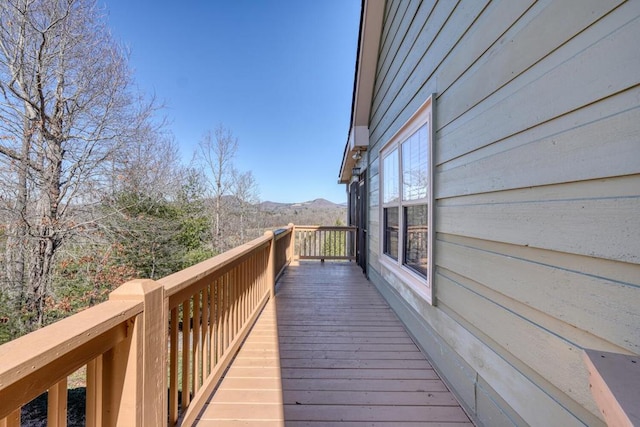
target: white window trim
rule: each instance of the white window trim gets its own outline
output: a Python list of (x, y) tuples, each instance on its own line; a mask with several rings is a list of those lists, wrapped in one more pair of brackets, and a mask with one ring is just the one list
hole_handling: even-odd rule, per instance
[[(434, 94), (432, 94), (417, 110), (412, 116), (391, 138), (380, 150), (380, 165), (379, 218), (380, 234), (379, 245), (379, 261), (382, 265), (406, 284), (429, 304), (434, 305), (434, 268), (433, 244), (435, 232), (434, 225), (434, 202), (433, 189), (434, 167), (434, 155), (433, 106)], [(401, 144), (425, 124), (428, 124), (429, 145), (428, 143), (429, 162), (427, 200), (428, 223), (427, 246), (428, 269), (426, 279), (403, 264), (403, 241), (404, 237), (403, 226), (404, 219), (400, 219), (403, 215), (402, 208), (399, 212), (398, 261), (392, 258), (384, 253), (385, 232), (384, 227), (384, 208), (389, 206), (384, 201), (384, 157), (395, 149), (399, 150), (399, 156), (401, 156)], [(412, 201), (400, 202), (399, 206), (410, 205)], [(399, 193), (401, 200), (403, 191), (400, 185)], [(403, 174), (400, 167), (399, 174)], [(424, 203), (423, 199), (418, 203)]]

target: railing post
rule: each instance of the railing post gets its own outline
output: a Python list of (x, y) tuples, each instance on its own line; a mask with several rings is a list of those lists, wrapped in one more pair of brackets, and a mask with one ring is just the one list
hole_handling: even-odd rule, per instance
[(289, 225), (287, 226), (291, 228), (291, 234), (288, 251), (290, 256), (289, 261), (292, 262), (294, 261), (295, 253), (295, 225), (292, 223), (287, 224)]
[(276, 245), (275, 236), (273, 231), (266, 231), (264, 235), (270, 238), (270, 242), (269, 255), (267, 267), (267, 276), (268, 284), (270, 291), (270, 297), (272, 300), (275, 296), (275, 259)]
[(128, 329), (128, 338), (103, 355), (103, 391), (102, 395), (104, 399), (102, 419), (104, 425), (155, 426), (167, 425), (167, 388), (166, 347), (168, 302), (165, 297), (163, 286), (152, 280), (134, 280), (124, 284), (110, 294), (110, 300), (136, 300), (144, 303), (143, 312), (137, 316)]

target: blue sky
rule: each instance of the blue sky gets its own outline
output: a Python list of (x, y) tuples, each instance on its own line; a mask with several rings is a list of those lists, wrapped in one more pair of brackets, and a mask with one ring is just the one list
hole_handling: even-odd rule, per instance
[(187, 164), (203, 134), (221, 124), (232, 130), (240, 141), (236, 167), (241, 171), (251, 170), (259, 183), (261, 200), (284, 202), (299, 202), (321, 197), (338, 202), (346, 202), (345, 187), (336, 183), (345, 142), (348, 134), (360, 12), (360, 0), (230, 0), (223, 1), (187, 0), (102, 0), (113, 36), (131, 50), (130, 65), (134, 72), (137, 83), (144, 92), (153, 94), (167, 105), (163, 112), (170, 122), (169, 127), (180, 147), (182, 158)]

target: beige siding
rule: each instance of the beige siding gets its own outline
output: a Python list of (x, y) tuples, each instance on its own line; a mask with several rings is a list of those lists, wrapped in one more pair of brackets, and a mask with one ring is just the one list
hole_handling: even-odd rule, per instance
[[(487, 146), (440, 166), (439, 175), (438, 198), (442, 199), (462, 195), (492, 192), (504, 190), (633, 174), (638, 172), (637, 160), (639, 147), (637, 123), (640, 123), (640, 107), (637, 102), (640, 97), (640, 87), (636, 87), (552, 120), (523, 132), (504, 139), (500, 143)], [(577, 128), (574, 123), (582, 123)], [(542, 157), (537, 153), (546, 153)], [(572, 163), (572, 167), (565, 166)]]
[[(551, 1), (512, 0), (486, 1), (388, 1), (371, 116), (369, 158), (377, 164), (370, 181), (370, 266), (374, 280), (380, 280), (414, 309), (444, 347), (456, 353), (466, 368), (470, 390), (443, 358), (441, 370), (460, 386), (459, 394), (481, 423), (493, 424), (500, 415), (515, 411), (519, 417), (504, 417), (515, 424), (525, 422), (534, 425), (597, 425), (602, 423), (589, 393), (586, 369), (581, 360), (581, 349), (588, 347), (623, 353), (640, 353), (640, 216), (640, 49), (640, 1), (571, 0)], [(380, 245), (378, 152), (433, 91), (435, 124), (436, 270), (436, 306), (430, 306), (378, 261)], [(439, 349), (428, 349), (438, 361)]]
[(477, 201), (456, 200), (459, 204), (442, 204), (437, 207), (435, 214), (438, 218), (438, 232), (471, 237), (551, 250), (635, 263), (640, 262), (640, 233), (637, 214), (640, 210), (640, 198), (611, 195), (595, 195), (591, 198), (583, 199), (574, 199), (542, 200), (538, 198), (545, 188), (536, 188), (528, 191), (529, 199), (521, 201), (511, 201), (508, 196), (520, 190), (499, 193), (498, 201)]

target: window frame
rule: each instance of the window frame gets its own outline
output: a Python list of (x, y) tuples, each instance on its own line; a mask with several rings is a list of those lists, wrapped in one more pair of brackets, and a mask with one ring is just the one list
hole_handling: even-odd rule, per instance
[[(394, 274), (410, 287), (427, 302), (433, 305), (435, 301), (433, 297), (434, 270), (433, 266), (434, 212), (433, 181), (434, 174), (433, 145), (434, 140), (433, 125), (433, 99), (436, 97), (432, 94), (400, 128), (380, 150), (380, 161), (379, 222), (380, 226), (379, 259), (381, 265)], [(414, 200), (404, 200), (402, 152), (402, 144), (408, 140), (421, 128), (427, 126), (428, 145), (427, 150), (428, 155), (427, 190), (427, 197)], [(425, 277), (409, 266), (405, 265), (405, 207), (415, 205), (423, 205), (427, 203), (427, 273)], [(385, 208), (393, 208), (398, 207), (398, 255), (397, 260), (385, 253), (386, 232), (385, 225)], [(397, 200), (385, 203), (385, 160), (395, 149), (398, 153), (398, 163), (396, 167), (398, 176), (396, 178), (399, 196)]]

